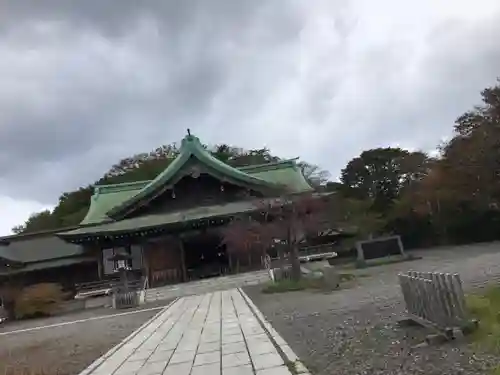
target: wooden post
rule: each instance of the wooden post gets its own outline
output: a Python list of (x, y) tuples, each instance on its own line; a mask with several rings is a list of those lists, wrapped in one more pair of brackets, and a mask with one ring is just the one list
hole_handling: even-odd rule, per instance
[(362, 242), (360, 241), (358, 241), (357, 243), (356, 241), (357, 259), (358, 261), (363, 262), (365, 260), (364, 253), (362, 246)]
[(187, 272), (185, 258), (185, 250), (183, 241), (182, 237), (179, 237), (179, 242), (181, 257), (181, 262), (182, 278), (184, 282), (188, 281), (187, 278)]
[(148, 259), (149, 253), (148, 246), (146, 241), (141, 241), (140, 246), (141, 244), (141, 259), (143, 276), (148, 280), (148, 285), (151, 285), (152, 281), (151, 277), (150, 266), (149, 257)]
[(96, 251), (96, 249), (93, 249), (96, 255), (98, 263), (98, 278), (99, 280), (103, 279), (104, 274), (103, 265), (103, 255), (102, 248), (98, 247)]
[(405, 254), (404, 248), (401, 238), (401, 236), (398, 235), (397, 237), (396, 235), (398, 244), (400, 251), (400, 253), (403, 257)]

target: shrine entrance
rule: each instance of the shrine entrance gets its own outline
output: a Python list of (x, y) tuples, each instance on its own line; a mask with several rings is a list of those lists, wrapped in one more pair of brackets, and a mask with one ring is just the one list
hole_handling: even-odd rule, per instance
[(185, 262), (188, 280), (194, 280), (221, 276), (227, 274), (229, 270), (225, 245), (221, 243), (221, 237), (215, 232), (205, 232), (195, 236), (183, 239)]

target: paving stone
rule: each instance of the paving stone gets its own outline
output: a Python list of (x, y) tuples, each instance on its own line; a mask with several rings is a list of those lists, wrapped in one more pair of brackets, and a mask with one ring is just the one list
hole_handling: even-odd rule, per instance
[(260, 355), (252, 356), (252, 361), (256, 370), (258, 370), (279, 366), (285, 364), (281, 356), (276, 352), (273, 353), (269, 353)]
[(220, 351), (212, 351), (214, 352), (204, 353), (200, 353), (195, 356), (194, 365), (194, 366), (198, 366), (207, 364), (216, 363), (220, 363), (221, 357)]
[(211, 364), (206, 364), (201, 366), (193, 367), (190, 375), (221, 375), (221, 370), (220, 361), (219, 363)]
[(248, 336), (265, 334), (265, 331), (259, 326), (254, 326), (250, 327), (242, 326), (242, 330), (245, 336)]
[(239, 353), (235, 353), (224, 355), (222, 357), (222, 366), (223, 368), (239, 366), (243, 365), (248, 364), (250, 363), (250, 359), (247, 352), (241, 352)]
[(149, 358), (153, 353), (153, 350), (139, 350), (135, 352), (127, 359), (130, 361), (141, 360), (145, 360)]
[(222, 327), (222, 337), (226, 336), (230, 336), (238, 334), (241, 334), (241, 328), (238, 326), (234, 328), (226, 328)]
[(247, 348), (244, 342), (239, 342), (235, 343), (231, 343), (222, 345), (222, 353), (223, 355), (236, 353), (241, 352), (246, 352)]
[(203, 329), (203, 332), (208, 332), (219, 333), (221, 328), (220, 318), (219, 318), (213, 323), (208, 323), (207, 321)]
[(238, 329), (240, 328), (240, 324), (236, 322), (229, 322), (231, 323), (224, 322), (221, 327), (223, 331), (228, 330), (234, 329)]
[(249, 346), (254, 345), (259, 345), (263, 343), (266, 343), (271, 342), (267, 334), (264, 334), (260, 335), (246, 336), (246, 341)]
[(209, 343), (200, 343), (197, 352), (198, 354), (202, 353), (206, 353), (220, 350), (221, 346), (220, 342), (211, 342)]
[(115, 374), (119, 375), (124, 374), (134, 373), (136, 372), (144, 365), (145, 361), (144, 360), (141, 360), (137, 361), (127, 361), (122, 364), (117, 370)]
[(165, 370), (162, 375), (190, 375), (191, 370), (192, 366), (191, 363), (180, 363), (178, 364), (168, 364), (167, 368)]
[(181, 343), (177, 346), (176, 351), (180, 352), (183, 351), (194, 351), (197, 349), (199, 340), (195, 340), (197, 341), (192, 341)]
[(171, 357), (173, 353), (173, 351), (156, 351), (148, 358), (147, 362), (151, 362), (164, 361), (168, 362), (168, 361)]
[(292, 375), (288, 368), (285, 366), (279, 366), (281, 367), (266, 368), (268, 369), (259, 370), (255, 373), (258, 375)]
[(243, 337), (242, 333), (228, 336), (223, 336), (222, 339), (222, 343), (223, 345), (226, 344), (239, 342), (244, 341)]
[(195, 351), (193, 350), (191, 351), (174, 352), (173, 356), (171, 358), (170, 363), (173, 364), (185, 362), (192, 362), (195, 356)]
[(177, 343), (175, 342), (168, 341), (160, 343), (156, 349), (156, 351), (166, 351), (164, 350), (170, 351), (175, 349), (177, 345)]
[(159, 362), (146, 362), (146, 364), (142, 367), (138, 373), (138, 375), (154, 375), (163, 373), (164, 370), (167, 366), (168, 361), (161, 361)]
[(222, 372), (222, 375), (254, 375), (254, 371), (252, 369), (251, 365), (247, 364), (249, 365), (245, 365), (234, 367), (224, 368)]
[(260, 355), (270, 353), (277, 353), (276, 347), (270, 342), (264, 342), (256, 344), (254, 343), (249, 343), (248, 345), (248, 349), (252, 357), (258, 355)]

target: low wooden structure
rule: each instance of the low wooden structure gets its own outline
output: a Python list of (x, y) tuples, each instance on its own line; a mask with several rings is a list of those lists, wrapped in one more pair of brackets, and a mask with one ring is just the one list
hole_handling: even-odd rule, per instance
[(406, 274), (399, 273), (399, 281), (406, 306), (408, 316), (410, 320), (419, 324), (433, 329), (443, 334), (449, 339), (454, 339), (478, 323), (469, 319), (461, 280), (458, 274), (410, 271)]
[(111, 293), (112, 295), (112, 307), (116, 309), (121, 309), (135, 307), (141, 304), (141, 294), (143, 294), (145, 289), (144, 281), (140, 280), (128, 281), (128, 280), (124, 283), (120, 282), (119, 284), (114, 286)]

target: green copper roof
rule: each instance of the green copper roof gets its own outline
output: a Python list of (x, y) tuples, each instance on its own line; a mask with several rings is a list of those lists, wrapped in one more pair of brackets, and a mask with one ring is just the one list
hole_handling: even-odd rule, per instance
[(96, 263), (96, 259), (92, 257), (85, 257), (80, 257), (68, 258), (56, 259), (48, 260), (35, 263), (30, 263), (23, 266), (19, 268), (15, 267), (0, 269), (0, 276), (10, 275), (24, 273), (52, 268), (64, 267), (77, 264), (88, 263)]
[(7, 259), (13, 262), (24, 263), (31, 263), (38, 262), (60, 258), (65, 258), (79, 256), (83, 254), (83, 249), (79, 246), (67, 243), (54, 235), (54, 233), (49, 234), (35, 235), (30, 236), (26, 235), (14, 236), (9, 237), (9, 245), (0, 245), (0, 258)]
[(97, 223), (110, 220), (107, 214), (108, 211), (126, 201), (134, 196), (142, 189), (150, 183), (150, 181), (137, 181), (139, 182), (117, 184), (113, 185), (100, 185), (95, 187), (93, 197), (92, 195), (89, 209), (81, 224), (83, 225)]
[[(58, 233), (57, 235), (62, 238), (68, 240), (85, 237), (118, 236), (133, 232), (145, 232), (175, 224), (187, 224), (201, 220), (215, 221), (222, 220), (227, 217), (236, 214), (252, 212), (261, 209), (263, 204), (267, 202), (275, 201), (276, 198), (265, 198), (261, 201), (251, 200), (241, 201), (209, 206), (203, 206), (166, 213), (145, 215), (117, 221), (82, 227), (76, 229)], [(313, 193), (313, 197), (321, 197), (333, 194), (329, 192), (327, 193)]]
[(110, 216), (126, 208), (167, 184), (187, 162), (193, 156), (200, 162), (222, 175), (251, 186), (276, 187), (286, 188), (293, 193), (313, 190), (293, 160), (236, 168), (231, 167), (212, 156), (202, 145), (197, 137), (189, 135), (182, 142), (180, 155), (161, 173), (153, 181), (138, 181), (140, 182), (96, 186), (94, 194), (91, 199), (89, 211), (81, 224), (85, 225), (111, 221)]
[(281, 184), (287, 186), (292, 193), (296, 193), (308, 191), (313, 191), (311, 185), (310, 185), (293, 159), (284, 161), (260, 165), (243, 167), (239, 169), (250, 175), (272, 183)]
[(258, 186), (263, 187), (271, 187), (278, 188), (279, 184), (275, 182), (270, 182), (250, 175), (242, 171), (232, 167), (222, 162), (216, 158), (208, 151), (203, 146), (197, 137), (190, 134), (182, 140), (180, 153), (172, 163), (161, 173), (153, 180), (140, 190), (137, 194), (112, 208), (107, 212), (107, 216), (112, 217), (124, 213), (136, 203), (142, 199), (146, 199), (166, 186), (169, 185), (178, 173), (190, 160), (193, 156), (200, 163), (216, 173), (237, 182), (254, 187)]
[(221, 205), (207, 206), (202, 206), (190, 209), (182, 210), (168, 213), (147, 215), (106, 223), (100, 225), (83, 227), (69, 231), (57, 234), (63, 238), (78, 236), (82, 236), (88, 234), (96, 234), (111, 235), (123, 233), (133, 230), (147, 229), (177, 223), (188, 222), (202, 219), (219, 217), (237, 213), (252, 211), (258, 208), (254, 201), (242, 201), (238, 202), (234, 202)]

